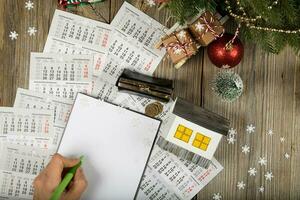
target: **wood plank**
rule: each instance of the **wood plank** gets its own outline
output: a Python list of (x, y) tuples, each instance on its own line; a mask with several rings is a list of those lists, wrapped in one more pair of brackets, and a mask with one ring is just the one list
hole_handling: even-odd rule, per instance
[[(241, 75), (245, 85), (245, 89), (242, 97), (235, 102), (231, 103), (226, 103), (219, 100), (212, 92), (210, 88), (210, 82), (216, 73), (220, 70), (212, 65), (205, 54), (204, 61), (203, 84), (203, 103), (204, 107), (227, 117), (232, 121), (232, 127), (236, 128), (238, 132), (238, 142), (234, 145), (228, 145), (224, 139), (216, 153), (216, 157), (223, 165), (225, 169), (203, 192), (200, 192), (199, 199), (205, 199), (210, 197), (214, 192), (221, 192), (224, 199), (290, 199), (291, 173), (291, 160), (287, 160), (283, 157), (285, 152), (291, 154), (292, 142), (295, 138), (291, 134), (294, 130), (294, 120), (296, 120), (294, 113), (300, 112), (299, 107), (295, 108), (295, 101), (294, 96), (295, 90), (294, 81), (296, 80), (295, 71), (297, 61), (295, 56), (290, 48), (285, 49), (281, 54), (277, 55), (268, 54), (249, 44), (246, 44), (245, 55), (240, 65), (232, 70)], [(267, 156), (268, 163), (266, 167), (260, 167), (257, 162), (259, 156)], [(250, 135), (245, 132), (246, 125), (252, 123), (256, 126), (255, 134)], [(251, 152), (248, 156), (241, 153), (241, 146), (245, 144), (249, 144), (251, 148)], [(250, 167), (255, 167), (258, 171), (257, 177), (249, 177), (247, 172)], [(246, 183), (246, 190), (238, 191), (236, 187), (237, 182), (242, 180)], [(264, 175), (269, 170), (273, 172), (275, 178), (270, 182), (266, 181)], [(265, 185), (265, 191), (262, 195), (258, 191), (258, 186)], [(292, 152), (292, 161), (300, 158), (294, 154), (299, 154), (299, 148), (296, 152)], [(269, 129), (273, 129), (275, 134), (273, 136), (265, 135)], [(283, 135), (286, 139), (285, 143), (281, 144), (279, 139)], [(299, 172), (299, 167), (298, 165), (296, 171)]]
[(293, 129), (291, 142), (291, 146), (289, 150), (291, 150), (291, 162), (290, 169), (291, 167), (290, 181), (291, 185), (290, 186), (290, 199), (296, 199), (300, 197), (300, 189), (299, 191), (300, 185), (299, 177), (300, 171), (300, 161), (299, 163), (300, 157), (300, 134), (299, 136), (300, 130), (300, 78), (299, 80), (300, 74), (300, 58), (296, 56), (296, 65), (294, 73), (295, 78), (294, 79), (294, 100), (293, 104), (294, 108), (293, 116), (294, 118), (293, 125)]
[[(56, 8), (56, 3), (51, 3), (44, 1), (34, 1), (35, 8), (29, 11), (25, 8), (23, 3), (18, 3), (15, 1), (6, 0), (1, 2), (1, 9), (3, 9), (3, 17), (1, 23), (4, 38), (1, 45), (3, 48), (1, 52), (2, 68), (2, 79), (1, 77), (3, 88), (1, 93), (3, 101), (0, 103), (4, 106), (12, 106), (17, 88), (19, 87), (28, 88), (29, 68), (30, 51), (42, 51), (48, 32), (50, 23), (55, 6)], [(30, 36), (27, 32), (29, 26), (35, 26), (38, 31), (35, 36)], [(13, 41), (8, 37), (9, 32), (15, 30), (19, 35), (17, 40)]]
[(0, 4), (0, 15), (2, 20), (0, 20), (0, 60), (1, 58), (0, 67), (0, 106), (3, 106), (4, 96), (4, 87), (5, 81), (4, 77), (5, 57), (5, 47), (6, 49), (5, 42), (5, 23), (6, 17), (4, 11), (5, 10), (4, 1), (1, 1)]

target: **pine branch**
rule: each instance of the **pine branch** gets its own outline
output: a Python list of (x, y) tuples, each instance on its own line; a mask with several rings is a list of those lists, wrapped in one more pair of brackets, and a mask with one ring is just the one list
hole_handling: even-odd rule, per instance
[(213, 0), (207, 1), (209, 0), (171, 0), (167, 5), (167, 7), (171, 12), (178, 22), (182, 24), (187, 20), (198, 14), (200, 10), (206, 9), (209, 10), (214, 11), (216, 6), (215, 2)]
[[(272, 9), (267, 8), (275, 1), (265, 0), (240, 0), (240, 3), (244, 8), (248, 17), (253, 18), (259, 16), (263, 17), (252, 25), (264, 27), (287, 30), (296, 30), (300, 29), (300, 0), (278, 0), (278, 5), (272, 5)], [(282, 33), (247, 28), (244, 21), (242, 25), (241, 31), (239, 36), (247, 41), (254, 42), (258, 44), (263, 49), (269, 52), (278, 53), (288, 44), (294, 49), (296, 53), (300, 54), (300, 34)], [(217, 6), (224, 9), (226, 7), (225, 0), (170, 0), (167, 7), (173, 15), (181, 24), (199, 13), (199, 10), (206, 9), (213, 11), (215, 10)], [(242, 15), (242, 11), (239, 10), (235, 0), (230, 0), (230, 5), (236, 14)], [(237, 19), (235, 23), (240, 23)]]

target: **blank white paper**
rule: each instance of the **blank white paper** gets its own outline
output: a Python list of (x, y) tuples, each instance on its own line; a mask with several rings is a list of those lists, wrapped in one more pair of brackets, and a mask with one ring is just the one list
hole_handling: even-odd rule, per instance
[(88, 180), (88, 187), (82, 199), (91, 200), (89, 199), (98, 200), (103, 199), (107, 200), (114, 199), (134, 199), (137, 191), (160, 125), (160, 121), (129, 110), (82, 94), (78, 94), (63, 137), (58, 152), (67, 157), (78, 157), (84, 154), (84, 158), (83, 168)]

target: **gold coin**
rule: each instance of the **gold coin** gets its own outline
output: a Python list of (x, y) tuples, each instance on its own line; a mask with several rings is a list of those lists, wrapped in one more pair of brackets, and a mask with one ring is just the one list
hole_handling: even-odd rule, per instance
[(158, 110), (158, 114), (162, 113), (163, 111), (163, 105), (159, 102), (155, 102), (153, 103), (157, 106)]
[(153, 102), (155, 103), (151, 103), (147, 105), (145, 109), (145, 113), (147, 116), (154, 117), (160, 114), (163, 110), (163, 105), (159, 102)]

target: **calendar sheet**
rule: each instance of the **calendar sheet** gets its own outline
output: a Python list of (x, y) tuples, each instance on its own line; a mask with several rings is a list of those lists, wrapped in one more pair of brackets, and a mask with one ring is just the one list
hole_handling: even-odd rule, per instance
[(109, 24), (104, 23), (90, 19), (63, 11), (57, 9), (54, 14), (48, 37), (44, 48), (44, 52), (50, 53), (67, 54), (79, 55), (83, 55), (94, 54), (94, 64), (93, 73), (98, 74), (104, 63), (107, 56), (107, 49), (108, 47), (110, 34), (112, 30)]
[(33, 183), (35, 176), (21, 173), (3, 170), (0, 170), (0, 199), (3, 200), (24, 200), (31, 199), (33, 198), (34, 190)]
[(155, 70), (161, 61), (164, 55), (165, 54), (157, 50), (154, 50), (138, 42), (131, 37), (123, 33), (117, 29), (113, 30), (108, 49), (108, 55), (105, 63), (102, 68), (99, 72), (98, 75), (101, 79), (110, 83), (115, 84), (118, 78), (121, 74), (124, 68), (130, 69), (137, 72), (148, 75), (152, 75)]
[(48, 151), (39, 148), (27, 147), (21, 145), (17, 145), (11, 144), (5, 143), (7, 144), (1, 144), (0, 147), (1, 154), (0, 155), (0, 199), (32, 199), (33, 195), (34, 189), (32, 184), (34, 179), (41, 171), (45, 167), (48, 162), (50, 158)]
[(18, 88), (14, 104), (14, 107), (17, 108), (37, 109), (44, 110), (53, 110), (54, 112), (54, 126), (53, 147), (56, 152), (59, 143), (63, 134), (65, 126), (66, 126), (73, 104), (74, 101), (72, 100), (62, 98), (44, 94), (35, 92), (33, 91), (20, 88)]
[(216, 159), (212, 159), (212, 163), (207, 170), (200, 167), (188, 161), (181, 159), (170, 153), (161, 149), (156, 145), (152, 152), (150, 160), (148, 164), (141, 183), (137, 199), (143, 200), (146, 199), (156, 200), (161, 199), (173, 200), (175, 199), (180, 200), (191, 199), (220, 172), (223, 168), (220, 164)]
[(44, 48), (44, 52), (54, 52), (68, 54), (93, 54), (97, 53), (101, 54), (105, 54), (108, 46), (110, 33), (111, 33), (111, 25), (97, 21), (63, 11), (59, 10), (56, 10), (53, 17), (50, 29), (46, 43)]
[(11, 108), (5, 107), (0, 107), (0, 138), (1, 143), (10, 143), (43, 148), (47, 149), (51, 148), (54, 131), (53, 124), (54, 115), (53, 117), (53, 111), (44, 110), (28, 109)]
[(22, 173), (29, 175), (38, 175), (48, 162), (50, 157), (49, 153), (47, 150), (38, 148), (28, 147), (20, 145), (5, 143), (7, 144), (0, 145), (1, 152), (0, 159), (0, 169), (3, 170), (15, 172)]
[(67, 55), (61, 56), (60, 54), (38, 53), (31, 53), (30, 66), (30, 74), (29, 89), (34, 91), (53, 95), (64, 98), (73, 99), (76, 97), (77, 92), (81, 92), (88, 93), (90, 92), (94, 59), (93, 55)]
[(143, 12), (125, 1), (115, 17), (111, 23), (111, 25), (117, 28), (122, 32), (132, 37), (139, 42), (152, 49), (157, 49), (153, 46), (160, 40), (160, 38), (164, 36), (166, 31), (166, 27), (161, 24), (147, 15)]

